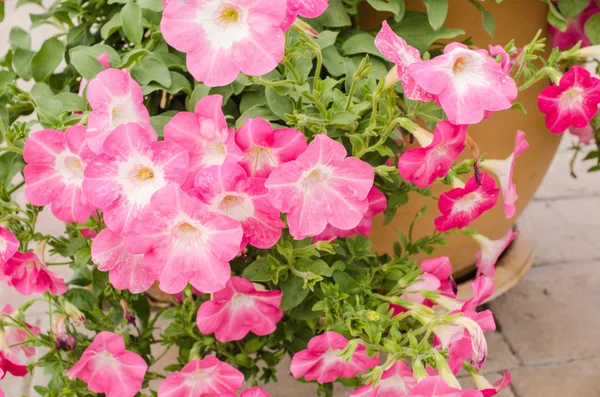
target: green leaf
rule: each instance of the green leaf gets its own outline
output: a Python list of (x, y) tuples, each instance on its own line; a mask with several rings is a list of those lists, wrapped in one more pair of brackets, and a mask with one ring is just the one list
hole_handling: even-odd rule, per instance
[(144, 57), (144, 61), (132, 68), (131, 71), (132, 76), (141, 84), (146, 85), (153, 81), (154, 81), (160, 84), (164, 87), (170, 87), (171, 83), (171, 76), (169, 71), (165, 64), (159, 59), (153, 56)]
[(76, 94), (72, 93), (61, 93), (57, 95), (52, 99), (59, 101), (62, 105), (63, 110), (71, 112), (76, 111), (85, 111), (85, 103), (82, 97)]
[(331, 277), (333, 273), (332, 269), (328, 266), (326, 262), (320, 259), (315, 260), (306, 258), (303, 258), (298, 260), (295, 266), (299, 270), (305, 272), (311, 272), (314, 274), (320, 275), (328, 277)]
[(384, 11), (393, 13), (396, 16), (400, 16), (404, 9), (404, 0), (367, 0), (370, 5), (375, 9), (379, 11)]
[(283, 294), (280, 306), (280, 309), (286, 311), (292, 309), (302, 303), (307, 296), (309, 292), (309, 288), (303, 289), (304, 279), (291, 275), (284, 281), (280, 281), (279, 286)]
[(151, 310), (148, 300), (144, 294), (137, 295), (137, 299), (132, 302), (132, 307), (137, 317), (141, 322), (144, 328), (147, 326), (149, 321)]
[(92, 274), (92, 291), (95, 296), (100, 296), (103, 292), (108, 282), (108, 272), (103, 272), (94, 267)]
[(57, 38), (52, 38), (45, 41), (42, 46), (39, 52), (35, 54), (32, 60), (32, 66), (31, 64), (33, 78), (37, 81), (42, 81), (52, 74), (63, 58), (63, 54), (66, 46)]
[(482, 14), (482, 24), (485, 30), (489, 35), (491, 40), (492, 39), (496, 29), (495, 22), (493, 15), (488, 11), (476, 0), (469, 0), (469, 2), (479, 9)]
[(366, 32), (358, 32), (346, 40), (341, 47), (341, 54), (346, 56), (365, 53), (381, 57), (383, 56), (379, 50), (376, 47), (374, 43), (374, 37)]
[(150, 121), (153, 128), (157, 133), (159, 137), (163, 137), (164, 135), (164, 128), (167, 123), (172, 119), (173, 115), (168, 113), (176, 113), (170, 111), (159, 115), (150, 117)]
[(585, 25), (585, 34), (594, 45), (600, 45), (600, 14), (596, 14), (588, 19)]
[(13, 57), (12, 62), (14, 71), (24, 80), (30, 80), (32, 77), (32, 72), (31, 65), (35, 52), (28, 50), (17, 48), (13, 53)]
[(465, 33), (462, 29), (442, 27), (436, 31), (429, 24), (427, 15), (423, 13), (411, 11), (407, 11), (404, 19), (399, 23), (393, 24), (392, 29), (409, 44), (417, 48), (422, 53), (426, 51), (431, 44), (440, 39), (451, 39), (457, 36)]
[(356, 293), (360, 291), (359, 284), (351, 276), (344, 272), (340, 271), (335, 271), (333, 274), (333, 278), (336, 283), (340, 288), (341, 292), (352, 293)]
[(340, 32), (326, 30), (319, 33), (319, 37), (315, 40), (321, 49), (323, 49), (332, 45), (335, 44), (336, 39), (339, 33)]
[(320, 16), (315, 20), (319, 23), (325, 26), (338, 28), (341, 27), (350, 26), (352, 23), (343, 3), (342, 0), (330, 0), (327, 10)]
[(11, 47), (16, 48), (21, 48), (29, 50), (31, 46), (31, 40), (29, 35), (26, 31), (19, 27), (13, 27), (10, 32), (9, 36), (9, 40)]
[(127, 53), (123, 59), (122, 63), (119, 66), (120, 69), (129, 67), (135, 62), (142, 57), (151, 53), (147, 50), (142, 48), (138, 49), (135, 49)]
[(558, 0), (557, 3), (559, 9), (562, 15), (566, 17), (574, 17), (578, 15), (587, 7), (590, 2), (587, 0)]
[(566, 32), (568, 25), (568, 21), (563, 17), (554, 4), (549, 0), (545, 0), (549, 7), (547, 15), (547, 20), (549, 24), (555, 27), (562, 32)]
[(162, 12), (164, 9), (163, 5), (162, 0), (138, 0), (137, 3), (138, 4), (140, 8), (147, 9), (156, 12)]
[(198, 85), (194, 89), (191, 95), (187, 99), (186, 108), (188, 111), (193, 112), (198, 101), (209, 94), (210, 88), (199, 82)]
[(431, 27), (436, 31), (442, 27), (446, 19), (448, 11), (448, 0), (423, 0), (423, 3), (426, 5), (427, 9), (428, 20)]
[(101, 37), (105, 40), (120, 29), (122, 26), (121, 14), (117, 13), (107, 22), (103, 25), (100, 32), (101, 32)]
[(191, 92), (191, 85), (189, 81), (182, 75), (178, 73), (174, 72), (170, 72), (171, 81), (171, 85), (168, 87), (164, 87), (159, 84), (153, 83), (141, 87), (144, 95), (149, 95), (149, 94), (158, 90), (166, 90), (170, 94), (174, 95), (182, 91), (189, 95)]
[(89, 81), (95, 77), (99, 73), (104, 70), (104, 66), (93, 56), (83, 51), (76, 51), (71, 53), (70, 58), (70, 62), (80, 75)]
[(0, 1), (0, 21), (1, 23), (4, 19), (5, 15), (5, 5), (3, 1)]
[(288, 96), (282, 96), (278, 94), (272, 87), (266, 87), (265, 92), (267, 103), (269, 107), (281, 120), (285, 120), (285, 114), (292, 114), (294, 109), (293, 105), (291, 101)]
[(6, 152), (0, 156), (0, 184), (3, 184), (5, 186), (9, 186), (13, 178), (19, 173), (21, 173), (25, 165), (23, 157), (15, 153), (11, 152)]
[(273, 113), (270, 108), (266, 105), (255, 105), (243, 112), (236, 122), (236, 128), (238, 128), (242, 125), (244, 120), (248, 118), (260, 117), (265, 119), (271, 121), (279, 120), (279, 116)]
[(98, 303), (96, 298), (92, 292), (86, 289), (82, 288), (73, 288), (64, 293), (64, 297), (77, 308), (82, 311), (88, 313), (92, 312), (96, 308), (98, 308)]
[(251, 281), (260, 282), (266, 282), (271, 280), (271, 276), (272, 272), (271, 270), (271, 266), (266, 257), (263, 257), (256, 260), (246, 267), (243, 272), (242, 277), (243, 277)]
[(137, 46), (141, 45), (143, 33), (142, 16), (142, 11), (138, 4), (130, 0), (122, 9), (120, 14), (121, 18), (121, 24), (126, 37)]
[(15, 82), (16, 76), (13, 72), (8, 71), (4, 70), (0, 70), (0, 96), (2, 96), (6, 91), (6, 84), (10, 83)]

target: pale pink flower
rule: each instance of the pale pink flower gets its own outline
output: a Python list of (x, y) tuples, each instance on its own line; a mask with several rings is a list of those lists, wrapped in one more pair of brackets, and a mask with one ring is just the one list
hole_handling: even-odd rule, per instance
[(217, 396), (224, 393), (233, 392), (241, 388), (245, 376), (239, 371), (230, 365), (217, 359), (216, 357), (208, 355), (201, 359), (194, 359), (184, 366), (181, 371), (177, 371), (170, 374), (161, 384), (158, 394), (159, 397)]
[(308, 343), (307, 349), (298, 352), (293, 356), (290, 369), (293, 376), (298, 379), (303, 377), (307, 381), (315, 380), (319, 383), (328, 383), (334, 381), (339, 377), (350, 378), (378, 365), (379, 361), (379, 356), (371, 357), (367, 356), (363, 345), (359, 345), (352, 356), (350, 361), (338, 356), (348, 344), (348, 340), (344, 336), (332, 331), (328, 331), (323, 334), (313, 337)]
[(503, 371), (502, 378), (492, 385), (484, 376), (478, 373), (470, 373), (477, 388), (477, 389), (481, 391), (484, 397), (491, 397), (496, 395), (506, 388), (511, 385), (512, 379), (511, 374)]
[(417, 382), (413, 375), (413, 371), (402, 361), (396, 361), (390, 368), (384, 371), (379, 382), (374, 386), (370, 384), (363, 385), (352, 392), (349, 397), (408, 397), (410, 390), (416, 386)]
[(275, 331), (278, 322), (283, 317), (283, 313), (279, 308), (282, 295), (281, 291), (258, 291), (251, 282), (243, 278), (237, 277), (231, 277), (224, 289), (213, 294), (212, 299), (203, 303), (198, 310), (196, 322), (200, 331), (204, 334), (214, 333), (217, 340), (223, 342), (241, 340), (250, 332), (261, 336), (268, 335)]
[(579, 141), (579, 144), (584, 145), (588, 145), (593, 142), (595, 142), (595, 135), (592, 127), (589, 123), (588, 125), (582, 128), (572, 127), (569, 128), (569, 132), (573, 135), (578, 137)]
[(559, 134), (571, 127), (583, 128), (587, 126), (591, 120), (598, 112), (598, 107), (600, 104), (600, 79), (593, 77), (588, 70), (578, 66), (573, 66), (569, 71), (562, 76), (558, 85), (553, 85), (546, 88), (538, 95), (538, 106), (541, 112), (546, 114), (545, 122), (548, 129), (553, 133)]
[(135, 294), (143, 292), (149, 289), (156, 278), (143, 266), (143, 254), (130, 254), (125, 247), (123, 237), (113, 232), (109, 229), (105, 227), (92, 242), (91, 255), (93, 262), (97, 265), (98, 271), (109, 271), (109, 281), (117, 290), (124, 290), (126, 289)]
[(18, 250), (19, 246), (19, 242), (12, 232), (0, 226), (0, 272), (1, 274), (3, 264), (7, 262)]
[(295, 21), (298, 15), (305, 18), (315, 18), (321, 15), (328, 7), (328, 0), (287, 0), (287, 9), (285, 18), (280, 26), (282, 30), (286, 31)]
[(247, 177), (246, 173), (242, 167), (235, 163), (226, 163), (221, 166), (214, 166), (204, 169), (196, 175), (195, 192), (202, 201), (207, 204), (210, 211), (220, 213), (240, 222), (243, 230), (242, 249), (248, 244), (265, 249), (274, 246), (281, 236), (281, 232), (285, 225), (281, 220), (279, 211), (273, 207), (269, 200), (268, 190), (264, 187), (265, 179), (259, 178)]
[(7, 373), (9, 373), (17, 377), (23, 377), (28, 373), (26, 365), (20, 362), (13, 352), (9, 347), (9, 343), (3, 330), (0, 327), (0, 379), (4, 378)]
[(441, 194), (438, 201), (438, 207), (442, 215), (434, 220), (437, 231), (444, 232), (456, 228), (464, 228), (472, 221), (491, 208), (496, 204), (499, 192), (494, 180), (483, 171), (480, 175), (481, 185), (477, 183), (476, 177), (470, 178), (464, 187), (457, 187), (447, 192)]
[(415, 48), (407, 44), (405, 40), (398, 36), (390, 27), (386, 21), (383, 21), (381, 29), (375, 38), (375, 44), (384, 56), (396, 65), (390, 73), (393, 76), (386, 78), (390, 85), (401, 80), (405, 96), (410, 99), (419, 101), (428, 102), (433, 99), (432, 95), (416, 83), (409, 70), (410, 64), (417, 64), (423, 62), (419, 51)]
[(0, 278), (7, 282), (9, 286), (13, 286), (17, 291), (23, 295), (30, 295), (36, 293), (43, 293), (47, 291), (54, 295), (61, 295), (68, 289), (63, 280), (47, 269), (47, 268), (40, 260), (35, 253), (31, 252), (22, 253), (17, 251), (4, 265), (1, 269)]
[[(104, 52), (95, 59), (100, 62), (104, 69), (109, 69), (110, 67), (109, 55), (108, 52)], [(82, 77), (81, 81), (80, 82), (78, 94), (81, 96), (83, 95), (85, 89), (89, 82), (84, 78)]]
[(295, 160), (280, 165), (272, 171), (264, 186), (269, 189), (270, 202), (280, 211), (286, 213), (290, 233), (296, 240), (314, 236), (324, 231), (328, 224), (342, 230), (348, 230), (356, 227), (360, 222), (368, 210), (367, 196), (373, 184), (374, 174), (373, 168), (367, 163), (353, 157), (346, 158), (347, 152), (342, 144), (324, 135), (317, 135), (305, 151)]
[(481, 249), (476, 252), (477, 261), (476, 265), (477, 269), (477, 276), (482, 275), (488, 277), (493, 277), (495, 274), (495, 266), (499, 257), (519, 234), (519, 230), (513, 231), (512, 228), (508, 228), (503, 237), (497, 240), (492, 240), (485, 236), (480, 234), (476, 234), (472, 236), (479, 244)]
[(125, 343), (121, 336), (111, 332), (104, 331), (97, 334), (91, 345), (86, 348), (78, 362), (68, 371), (69, 379), (78, 378), (87, 383), (89, 390), (98, 393), (105, 393), (107, 397), (134, 397), (140, 390), (148, 366), (141, 356), (125, 349)]
[(484, 118), (485, 111), (497, 111), (511, 108), (513, 100), (517, 97), (517, 88), (515, 82), (486, 50), (471, 50), (466, 46), (460, 43), (453, 43), (446, 46), (443, 54), (430, 60), (416, 63), (409, 66), (409, 71), (416, 83), (429, 93), (437, 96), (440, 105), (446, 113), (450, 122), (455, 125), (468, 124), (476, 124)]
[(439, 376), (432, 376), (424, 379), (417, 384), (411, 391), (408, 396), (411, 397), (483, 397), (483, 395), (480, 391), (473, 389), (459, 389), (449, 386), (443, 378)]
[(243, 157), (238, 163), (245, 169), (249, 176), (267, 178), (273, 169), (282, 164), (296, 159), (299, 155), (305, 151), (307, 147), (306, 138), (300, 131), (288, 128), (273, 130), (269, 122), (260, 118), (253, 118), (244, 120), (244, 125), (235, 133), (235, 141), (243, 153)]
[(176, 49), (187, 54), (187, 67), (194, 78), (210, 87), (227, 85), (234, 81), (240, 72), (253, 76), (259, 76), (274, 70), (284, 55), (285, 37), (281, 26), (286, 14), (286, 0), (259, 0), (250, 2), (239, 0), (222, 1), (218, 0), (209, 0), (203, 1), (191, 0), (189, 1), (171, 1), (166, 5), (161, 22), (161, 30), (167, 43)]
[(140, 86), (131, 76), (127, 70), (108, 69), (99, 73), (88, 85), (86, 95), (92, 110), (88, 119), (87, 144), (94, 153), (99, 154), (103, 152), (103, 144), (108, 135), (118, 126), (129, 123), (136, 123), (143, 128), (149, 139), (156, 140), (157, 136), (150, 123), (149, 113), (143, 103), (143, 94)]
[(418, 187), (422, 188), (430, 186), (436, 179), (445, 177), (456, 159), (463, 150), (465, 146), (466, 133), (467, 125), (456, 126), (447, 121), (442, 121), (437, 124), (433, 134), (433, 139), (429, 145), (424, 147), (409, 149), (402, 154), (398, 162), (398, 168), (400, 173), (405, 180), (413, 183)]
[(588, 19), (594, 15), (600, 12), (600, 4), (598, 4), (596, 0), (590, 0), (589, 5), (577, 16), (567, 18), (567, 28), (563, 33), (557, 28), (551, 25), (548, 25), (548, 29), (552, 39), (552, 45), (556, 47), (560, 50), (568, 50), (579, 42), (581, 42), (581, 47), (586, 47), (592, 45), (585, 33), (585, 25)]
[(188, 151), (190, 160), (189, 172), (182, 186), (186, 191), (194, 186), (194, 179), (199, 170), (214, 165), (221, 165), (226, 161), (236, 162), (242, 158), (242, 153), (235, 142), (235, 133), (233, 128), (228, 128), (225, 117), (221, 108), (222, 104), (222, 95), (211, 95), (200, 99), (195, 108), (195, 113), (185, 112), (178, 112), (165, 127), (164, 132), (165, 140), (176, 142)]
[(269, 394), (263, 389), (259, 387), (252, 387), (243, 391), (240, 395), (240, 397), (269, 397)]
[(24, 168), (25, 188), (25, 194), (28, 201), (34, 205), (41, 206), (51, 204), (52, 213), (60, 220), (64, 222), (85, 222), (95, 208), (83, 193), (82, 188), (84, 169), (95, 155), (86, 144), (86, 128), (81, 126), (69, 127), (65, 132), (53, 130), (44, 130), (35, 132), (25, 141), (23, 157), (28, 164)]
[(188, 153), (180, 146), (174, 142), (164, 141), (152, 141), (147, 135), (145, 130), (134, 122), (117, 127), (104, 141), (104, 152), (94, 158), (86, 168), (84, 174), (83, 188), (86, 196), (94, 205), (103, 210), (104, 220), (108, 228), (117, 233), (128, 231), (144, 209), (149, 206), (152, 195), (169, 183), (180, 185), (185, 179), (188, 169)]
[(131, 234), (125, 235), (125, 245), (131, 254), (144, 254), (143, 266), (151, 272), (160, 282), (160, 289), (168, 293), (177, 293), (182, 291), (188, 282), (194, 287), (203, 292), (210, 293), (223, 289), (230, 277), (230, 267), (228, 262), (240, 252), (240, 245), (243, 234), (240, 223), (224, 215), (209, 211), (199, 198), (188, 196), (179, 186), (171, 184), (154, 194), (147, 209), (143, 212), (141, 218), (132, 225)]
[[(21, 350), (26, 357), (34, 357), (36, 350), (34, 346), (29, 346), (21, 343), (29, 339), (29, 334), (24, 330), (18, 327), (10, 326), (12, 325), (5, 322), (4, 325), (6, 339), (9, 345), (19, 345), (12, 348), (13, 352)], [(2, 314), (7, 314), (14, 318), (19, 314), (9, 303), (0, 311), (0, 319), (2, 318)], [(40, 328), (27, 323), (25, 324), (27, 329), (35, 335), (38, 336), (41, 332)]]
[(518, 130), (515, 139), (515, 146), (512, 154), (503, 160), (491, 159), (486, 159), (480, 162), (481, 168), (495, 174), (499, 181), (504, 203), (504, 211), (508, 219), (515, 215), (515, 203), (518, 198), (515, 185), (512, 179), (514, 171), (516, 157), (518, 157), (529, 148), (529, 144), (525, 138), (525, 132)]

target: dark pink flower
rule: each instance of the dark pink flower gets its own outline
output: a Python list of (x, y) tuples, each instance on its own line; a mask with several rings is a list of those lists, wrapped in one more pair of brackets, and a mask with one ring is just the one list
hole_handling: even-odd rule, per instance
[(496, 395), (506, 388), (511, 384), (512, 380), (511, 374), (503, 371), (501, 379), (492, 385), (484, 376), (478, 373), (470, 373), (476, 385), (477, 389), (481, 391), (484, 397), (491, 397)]
[(6, 262), (1, 270), (3, 274), (0, 274), (7, 283), (15, 288), (20, 293), (24, 295), (30, 295), (36, 293), (43, 293), (47, 291), (54, 295), (61, 295), (68, 289), (63, 280), (47, 269), (35, 253), (31, 252), (22, 253), (17, 252)]
[(424, 379), (417, 384), (411, 391), (408, 396), (411, 397), (483, 397), (483, 395), (480, 391), (473, 389), (457, 389), (449, 386), (443, 378), (439, 376), (432, 376)]
[(417, 380), (413, 375), (413, 371), (402, 361), (396, 361), (390, 368), (383, 372), (380, 380), (377, 385), (367, 384), (358, 388), (351, 393), (349, 397), (408, 397), (411, 389), (417, 385)]
[[(21, 350), (26, 357), (34, 357), (36, 350), (34, 346), (29, 346), (25, 344), (20, 344), (29, 338), (29, 334), (24, 330), (18, 327), (15, 327), (10, 324), (4, 323), (6, 339), (9, 345), (18, 345), (11, 349), (15, 351)], [(3, 314), (11, 315), (14, 318), (18, 313), (9, 303), (0, 311), (0, 320)], [(37, 336), (41, 332), (40, 328), (26, 323), (26, 326), (28, 330)]]
[(493, 277), (495, 274), (495, 266), (498, 259), (510, 244), (519, 234), (519, 230), (513, 231), (512, 228), (508, 228), (504, 236), (497, 240), (491, 240), (485, 236), (480, 234), (476, 234), (472, 236), (479, 244), (481, 248), (476, 254), (477, 258), (476, 268), (477, 266), (477, 276), (482, 275), (488, 277)]
[(7, 373), (9, 373), (17, 377), (23, 377), (28, 373), (26, 365), (20, 362), (12, 351), (9, 347), (9, 343), (5, 335), (4, 331), (0, 327), (0, 379), (4, 378)]
[(600, 12), (600, 5), (594, 0), (590, 0), (589, 5), (578, 16), (567, 18), (568, 23), (567, 28), (563, 33), (557, 28), (551, 25), (547, 26), (551, 35), (553, 47), (554, 46), (561, 50), (568, 50), (576, 44), (581, 41), (581, 47), (586, 47), (592, 44), (591, 43), (584, 30), (587, 20), (594, 15)]
[(18, 250), (19, 246), (19, 242), (12, 232), (0, 226), (0, 272), (1, 274), (2, 267)]

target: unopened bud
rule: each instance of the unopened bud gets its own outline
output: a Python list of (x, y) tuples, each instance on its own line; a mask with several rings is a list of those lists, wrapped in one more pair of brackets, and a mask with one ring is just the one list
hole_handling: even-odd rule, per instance
[(385, 78), (384, 89), (387, 89), (394, 86), (396, 83), (400, 82), (400, 78), (398, 74), (397, 68), (396, 64), (387, 74)]
[(581, 48), (576, 52), (576, 56), (580, 58), (600, 58), (600, 45), (592, 45), (594, 46), (589, 46), (582, 48)]
[(298, 31), (303, 32), (315, 38), (319, 38), (319, 32), (312, 28), (309, 24), (298, 18), (296, 18), (293, 24), (294, 29)]
[(129, 307), (127, 301), (121, 298), (120, 303), (120, 304), (123, 310), (125, 319), (129, 324), (134, 325), (136, 320), (135, 316), (129, 309)]
[(375, 312), (377, 311), (370, 310), (367, 314), (367, 318), (368, 320), (373, 322), (374, 321), (378, 321), (380, 318), (379, 313)]
[(80, 325), (85, 325), (86, 321), (86, 318), (84, 314), (72, 304), (68, 301), (64, 299), (63, 305), (65, 313), (71, 320)]

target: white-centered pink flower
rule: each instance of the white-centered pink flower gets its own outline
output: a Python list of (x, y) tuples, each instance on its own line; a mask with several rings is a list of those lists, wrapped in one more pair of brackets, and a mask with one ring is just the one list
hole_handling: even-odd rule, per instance
[(286, 214), (290, 233), (296, 240), (318, 235), (323, 232), (328, 224), (342, 230), (348, 230), (356, 227), (367, 212), (369, 207), (367, 196), (373, 184), (374, 174), (373, 168), (369, 164), (354, 157), (347, 157), (347, 152), (342, 144), (324, 135), (317, 135), (305, 151), (295, 160), (280, 165), (272, 171), (265, 184), (269, 191), (270, 199), (275, 208)]
[(307, 146), (306, 137), (299, 131), (288, 128), (284, 128), (273, 130), (269, 122), (260, 118), (253, 118), (244, 120), (244, 125), (235, 133), (235, 141), (243, 153), (243, 157), (238, 163), (245, 169), (249, 176), (265, 178), (269, 176), (273, 169), (283, 163), (295, 160), (298, 156), (306, 150)]
[(273, 247), (281, 236), (281, 232), (285, 225), (281, 220), (279, 211), (275, 209), (269, 200), (268, 190), (264, 187), (265, 179), (259, 178), (247, 177), (246, 173), (242, 167), (235, 163), (226, 163), (221, 166), (214, 166), (204, 169), (197, 174), (195, 182), (195, 192), (198, 196), (208, 207), (210, 211), (220, 213), (240, 222), (244, 233), (242, 243), (242, 249), (248, 244), (264, 249)]
[(158, 392), (158, 397), (163, 397), (216, 396), (235, 391), (240, 389), (244, 380), (244, 375), (239, 371), (230, 365), (221, 361), (215, 357), (210, 355), (203, 358), (205, 359), (194, 359), (184, 366), (181, 371), (177, 371), (168, 375), (161, 385)]
[(129, 123), (137, 123), (144, 129), (148, 137), (152, 140), (156, 140), (157, 136), (151, 125), (148, 111), (144, 105), (141, 87), (131, 76), (127, 70), (108, 69), (99, 73), (88, 85), (86, 96), (92, 110), (88, 119), (87, 144), (94, 153), (99, 154), (103, 152), (103, 144), (108, 135), (118, 126)]
[(2, 267), (18, 250), (19, 246), (19, 242), (12, 232), (0, 226), (0, 274), (2, 271)]
[(148, 290), (156, 278), (143, 265), (143, 254), (130, 254), (125, 247), (123, 237), (107, 228), (104, 228), (96, 237), (92, 242), (91, 253), (92, 260), (97, 266), (99, 271), (109, 271), (109, 282), (117, 289), (122, 290), (126, 289), (135, 294)]
[(511, 108), (513, 100), (517, 98), (517, 88), (513, 79), (504, 71), (499, 63), (484, 50), (471, 50), (466, 46), (460, 43), (453, 43), (446, 46), (443, 54), (430, 60), (411, 64), (408, 69), (415, 82), (429, 93), (437, 96), (440, 105), (446, 113), (450, 122), (455, 125), (470, 124), (476, 124), (483, 119), (486, 111), (497, 111)]
[(187, 54), (187, 67), (194, 78), (210, 87), (227, 85), (234, 81), (240, 72), (254, 76), (259, 76), (274, 70), (284, 56), (285, 36), (280, 26), (284, 20), (286, 13), (286, 0), (258, 0), (250, 2), (241, 0), (208, 0), (204, 1), (171, 1), (166, 5), (161, 22), (161, 31), (167, 43), (176, 49)]
[(243, 278), (237, 277), (231, 277), (224, 289), (213, 294), (212, 299), (203, 303), (198, 310), (196, 322), (200, 331), (204, 334), (215, 334), (216, 339), (221, 342), (241, 340), (250, 332), (261, 336), (268, 335), (275, 331), (278, 322), (283, 317), (283, 313), (279, 308), (282, 295), (281, 291), (265, 291), (257, 290), (251, 282)]
[(221, 107), (223, 99), (221, 95), (211, 95), (201, 99), (196, 105), (194, 113), (188, 112), (178, 112), (165, 127), (164, 131), (165, 141), (173, 141), (185, 148), (189, 152), (190, 163), (189, 172), (182, 187), (186, 190), (192, 188), (194, 184), (194, 179), (199, 170), (214, 165), (221, 165), (228, 161), (236, 162), (242, 158), (242, 153), (235, 142), (235, 134), (234, 129), (228, 127)]
[(484, 397), (480, 391), (473, 389), (459, 389), (449, 386), (445, 380), (440, 376), (432, 376), (424, 379), (417, 384), (411, 391), (409, 395), (411, 397)]
[(144, 209), (148, 207), (153, 194), (169, 183), (179, 185), (184, 182), (188, 171), (188, 152), (174, 142), (166, 141), (155, 142), (151, 140), (144, 129), (135, 123), (129, 123), (118, 127), (108, 136), (104, 144), (104, 152), (93, 159), (85, 169), (83, 185), (84, 193), (95, 206), (103, 210), (104, 220), (108, 228), (115, 232), (127, 232)]
[(89, 390), (98, 393), (105, 393), (107, 397), (134, 397), (140, 390), (148, 366), (141, 356), (126, 349), (123, 338), (115, 333), (103, 331), (97, 334), (91, 345), (86, 348), (78, 362), (68, 371), (69, 379), (77, 378), (87, 383)]
[(492, 240), (485, 236), (480, 234), (476, 234), (472, 236), (479, 244), (481, 249), (476, 252), (477, 261), (476, 265), (477, 269), (477, 276), (482, 275), (488, 277), (493, 277), (495, 274), (495, 266), (500, 256), (510, 244), (519, 234), (519, 230), (513, 231), (512, 228), (508, 228), (504, 235), (500, 239)]
[(147, 209), (143, 213), (139, 220), (133, 223), (131, 233), (125, 236), (126, 249), (133, 254), (144, 254), (143, 266), (160, 280), (160, 289), (171, 294), (181, 292), (189, 282), (192, 286), (205, 293), (211, 293), (223, 289), (231, 276), (229, 262), (239, 253), (243, 232), (239, 222), (227, 216), (209, 211), (199, 198), (190, 196), (178, 186), (170, 184), (154, 194)]
[(514, 171), (516, 157), (518, 157), (529, 148), (529, 144), (525, 138), (525, 132), (518, 130), (516, 134), (514, 152), (504, 160), (490, 159), (486, 159), (480, 162), (480, 167), (485, 170), (494, 173), (500, 182), (500, 188), (502, 193), (504, 205), (504, 211), (508, 219), (515, 215), (515, 203), (518, 198), (515, 185), (512, 179)]
[(379, 364), (379, 357), (370, 357), (366, 354), (364, 345), (358, 346), (349, 361), (338, 355), (347, 347), (348, 341), (344, 336), (332, 331), (328, 331), (323, 334), (313, 337), (308, 343), (307, 349), (298, 352), (293, 356), (290, 369), (293, 376), (298, 379), (303, 377), (307, 381), (316, 380), (319, 384), (332, 382), (339, 377), (350, 378), (362, 373), (369, 369), (373, 368)]
[(370, 384), (363, 385), (352, 392), (349, 397), (408, 397), (411, 389), (415, 387), (417, 383), (417, 379), (413, 375), (413, 371), (402, 361), (395, 361), (390, 368), (383, 372), (379, 382), (374, 386)]
[(63, 280), (49, 270), (42, 262), (35, 253), (31, 252), (22, 253), (17, 251), (0, 269), (0, 280), (4, 280), (10, 286), (14, 287), (17, 291), (23, 295), (30, 295), (36, 293), (43, 293), (47, 291), (54, 295), (61, 295), (68, 289)]
[[(6, 339), (9, 345), (17, 345), (10, 349), (14, 352), (22, 351), (25, 356), (29, 358), (34, 356), (36, 351), (35, 347), (27, 344), (22, 343), (29, 339), (29, 333), (17, 326), (4, 321), (4, 326)], [(17, 317), (19, 313), (10, 304), (6, 304), (0, 311), (0, 321), (3, 314), (9, 315), (13, 318)], [(26, 322), (25, 325), (30, 332), (39, 337), (41, 331), (39, 327), (34, 326)]]
[(53, 130), (44, 130), (35, 132), (25, 141), (23, 157), (28, 164), (24, 168), (25, 188), (25, 194), (28, 201), (37, 206), (51, 205), (51, 211), (58, 219), (64, 222), (85, 222), (95, 208), (82, 192), (84, 169), (95, 155), (86, 144), (86, 128), (81, 126), (69, 127), (65, 132)]

